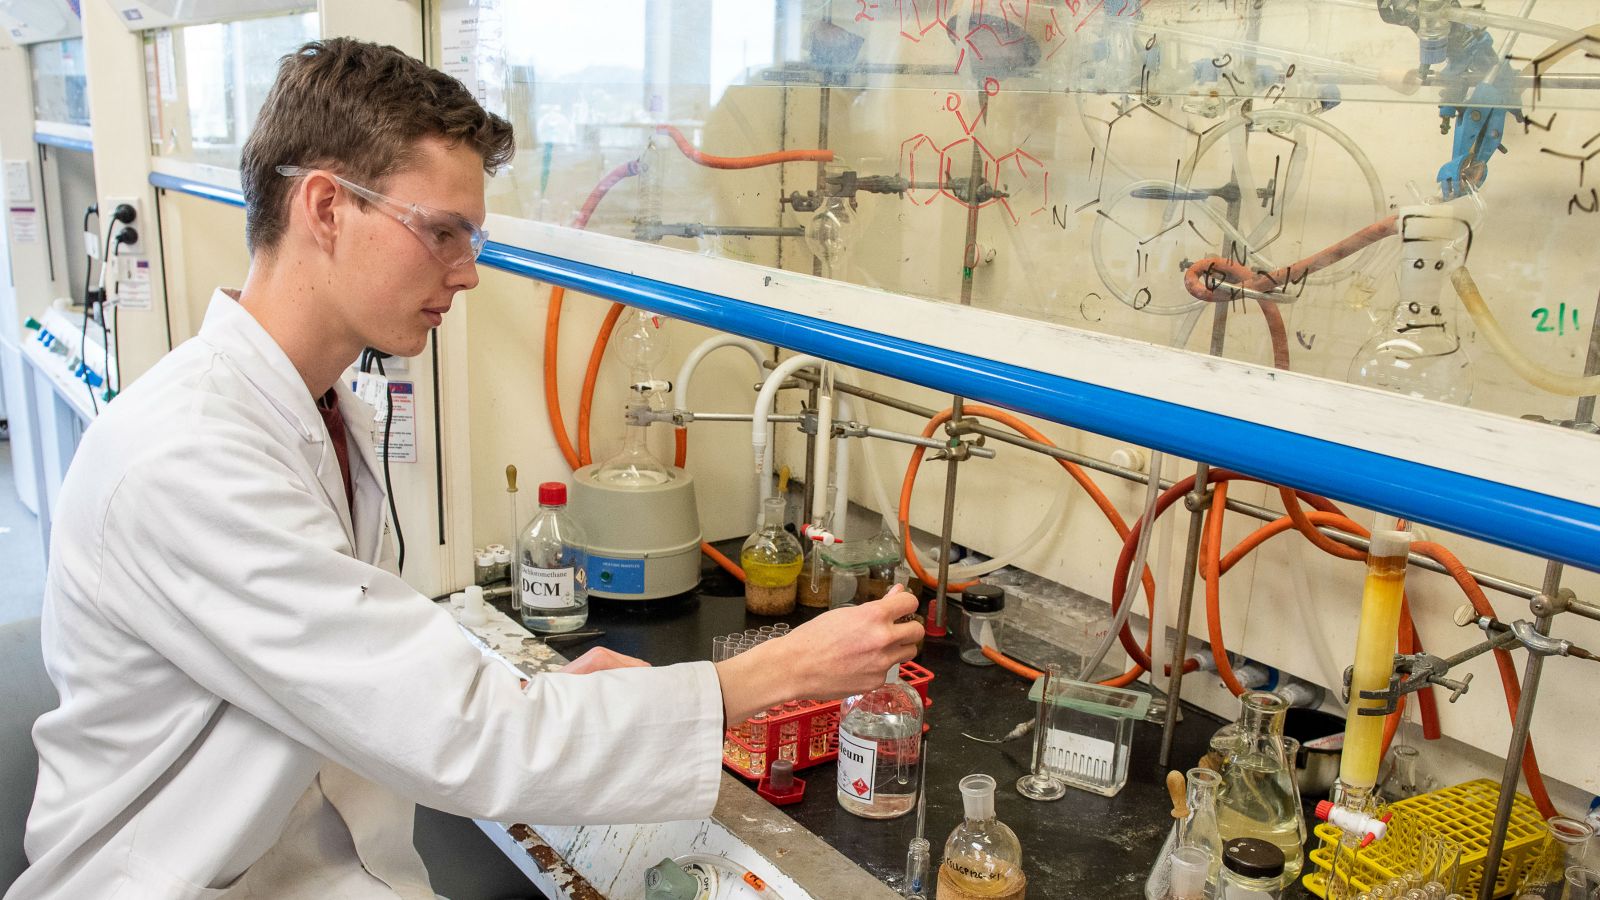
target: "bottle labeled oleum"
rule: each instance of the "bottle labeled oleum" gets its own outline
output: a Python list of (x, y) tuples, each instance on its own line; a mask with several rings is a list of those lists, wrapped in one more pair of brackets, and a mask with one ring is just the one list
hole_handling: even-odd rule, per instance
[(988, 900), (1024, 900), (1027, 880), (1022, 868), (1021, 845), (1014, 832), (996, 818), (994, 793), (996, 782), (990, 775), (975, 774), (964, 777), (959, 784), (963, 800), (964, 820), (951, 834), (946, 843), (937, 881), (936, 900), (968, 900), (973, 897)]
[(582, 531), (566, 509), (567, 487), (561, 482), (545, 482), (539, 488), (540, 509), (521, 534), (518, 541), (516, 588), (523, 625), (534, 632), (555, 633), (576, 630), (585, 624), (588, 612), (586, 577), (586, 542)]
[(838, 734), (837, 799), (846, 811), (865, 818), (884, 819), (900, 816), (913, 809), (917, 801), (923, 704), (916, 690), (898, 679), (898, 666), (888, 671), (885, 683), (871, 691), (843, 700)]

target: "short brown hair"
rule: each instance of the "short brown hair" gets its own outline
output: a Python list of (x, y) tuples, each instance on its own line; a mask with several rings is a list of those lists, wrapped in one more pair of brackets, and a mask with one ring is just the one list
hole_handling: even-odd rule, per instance
[(307, 43), (281, 61), (279, 71), (242, 152), (240, 176), (246, 207), (246, 241), (251, 253), (260, 248), (270, 253), (284, 233), (292, 181), (274, 171), (280, 165), (325, 168), (380, 191), (385, 180), (411, 163), (417, 140), (438, 136), (453, 145), (465, 144), (478, 152), (490, 174), (514, 154), (513, 129), (505, 119), (485, 111), (461, 82), (426, 65), (395, 48), (346, 38), (334, 38)]

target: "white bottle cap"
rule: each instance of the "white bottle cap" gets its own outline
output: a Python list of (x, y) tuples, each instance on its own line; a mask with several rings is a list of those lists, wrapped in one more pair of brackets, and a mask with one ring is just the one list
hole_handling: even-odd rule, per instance
[(959, 783), (959, 787), (963, 800), (964, 814), (967, 819), (982, 820), (995, 818), (994, 805), (994, 794), (996, 783), (991, 776), (984, 774), (974, 774), (963, 777)]
[(476, 566), (481, 567), (490, 567), (493, 563), (493, 554), (485, 550), (481, 550), (476, 552), (474, 557)]
[(493, 562), (497, 565), (511, 562), (511, 552), (503, 546), (497, 545), (492, 554)]
[(488, 622), (487, 608), (482, 587), (473, 585), (466, 588), (461, 623), (471, 626), (482, 626)]
[(1373, 532), (1370, 540), (1369, 556), (1379, 558), (1385, 558), (1407, 555), (1413, 539), (1412, 533), (1408, 531), (1390, 531), (1385, 530)]
[(458, 591), (450, 594), (449, 600), (453, 609), (460, 610), (465, 607), (466, 597), (465, 593)]
[(497, 543), (493, 543), (486, 546), (485, 549), (492, 555), (506, 550), (507, 549), (505, 545)]

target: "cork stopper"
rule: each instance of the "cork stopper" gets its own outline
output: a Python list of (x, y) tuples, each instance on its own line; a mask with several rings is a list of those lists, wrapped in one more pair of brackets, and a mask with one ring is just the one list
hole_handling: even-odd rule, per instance
[(514, 493), (518, 492), (517, 481), (517, 467), (513, 464), (508, 464), (505, 469), (507, 484), (507, 489), (509, 493)]
[(1186, 779), (1182, 772), (1174, 770), (1169, 772), (1166, 778), (1166, 785), (1172, 805), (1171, 815), (1175, 819), (1182, 819), (1187, 817), (1190, 811), (1187, 804), (1187, 790)]

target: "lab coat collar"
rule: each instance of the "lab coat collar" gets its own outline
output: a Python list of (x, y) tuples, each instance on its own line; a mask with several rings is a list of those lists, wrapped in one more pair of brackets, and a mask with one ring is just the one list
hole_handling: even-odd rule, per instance
[(199, 332), (200, 337), (240, 364), (241, 370), (306, 442), (321, 442), (326, 434), (312, 396), (296, 368), (283, 350), (254, 317), (240, 305), (238, 290), (218, 288), (214, 293)]
[[(309, 389), (285, 352), (253, 316), (238, 303), (239, 291), (218, 288), (214, 293), (198, 335), (237, 364), (241, 373), (301, 437), (309, 460), (313, 463), (326, 499), (339, 516), (352, 552), (357, 552), (357, 533), (348, 503), (344, 502), (343, 477), (333, 448), (328, 445), (329, 435)], [(348, 427), (353, 420), (348, 414), (350, 402), (357, 402), (346, 385), (338, 384), (335, 388), (347, 426), (346, 433), (355, 432), (357, 445), (361, 447), (361, 427)], [(362, 459), (371, 453), (369, 440)]]

